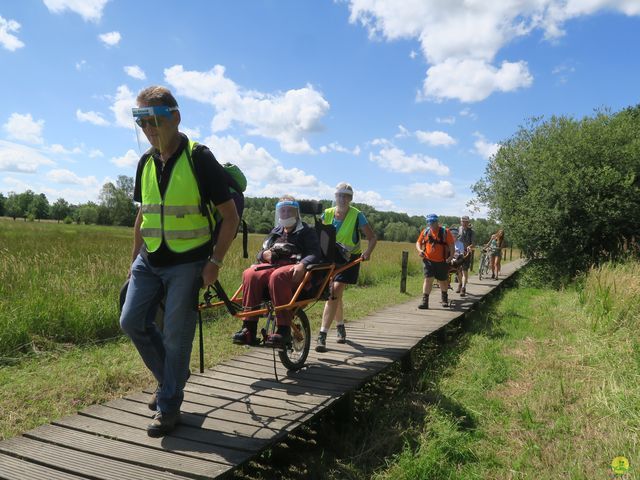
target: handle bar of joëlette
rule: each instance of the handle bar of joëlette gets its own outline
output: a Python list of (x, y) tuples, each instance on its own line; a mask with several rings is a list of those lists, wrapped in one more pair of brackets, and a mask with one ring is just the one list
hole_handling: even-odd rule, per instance
[[(319, 264), (309, 265), (302, 281), (296, 290), (290, 302), (284, 305), (276, 306), (272, 307), (273, 312), (288, 310), (305, 306), (318, 300), (329, 282), (338, 274), (350, 268), (363, 261), (362, 256), (348, 263), (337, 268), (334, 263)], [(248, 311), (243, 311), (241, 304), (241, 299), (242, 284), (230, 298), (220, 283), (217, 280), (214, 284), (208, 287), (204, 295), (205, 301), (199, 304), (198, 309), (201, 311), (207, 309), (224, 305), (232, 316), (242, 319), (269, 314), (267, 307)], [(311, 279), (313, 272), (326, 271), (324, 278), (314, 297), (299, 300), (300, 296)], [(214, 297), (218, 297), (219, 301), (213, 302)], [(274, 268), (271, 266), (264, 266), (267, 268)], [(211, 292), (212, 288), (215, 294)]]

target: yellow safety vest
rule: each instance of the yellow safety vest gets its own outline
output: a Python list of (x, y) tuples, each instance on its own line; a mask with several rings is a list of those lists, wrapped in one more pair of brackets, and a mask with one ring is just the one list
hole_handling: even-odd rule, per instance
[[(211, 240), (211, 232), (215, 227), (215, 221), (212, 217), (208, 219), (201, 211), (201, 200), (197, 181), (184, 149), (172, 170), (168, 185), (163, 197), (160, 192), (154, 159), (149, 155), (144, 166), (141, 179), (142, 201), (142, 216), (141, 233), (148, 252), (154, 252), (159, 249), (163, 239), (170, 250), (177, 253), (183, 253), (199, 247)], [(187, 147), (192, 153), (195, 142), (189, 141)]]
[[(360, 211), (354, 207), (350, 206), (346, 216), (337, 231), (336, 237), (336, 241), (344, 245), (349, 250), (351, 254), (358, 254), (362, 253), (360, 238), (358, 234), (358, 243), (353, 242), (354, 231), (356, 228), (357, 219)], [(332, 224), (335, 214), (336, 207), (332, 207), (324, 211), (324, 218), (323, 223), (327, 225)]]

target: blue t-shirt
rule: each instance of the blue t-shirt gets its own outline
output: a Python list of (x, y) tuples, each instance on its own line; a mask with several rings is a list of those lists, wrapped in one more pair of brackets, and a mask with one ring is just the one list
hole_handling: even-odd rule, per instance
[[(357, 224), (360, 229), (365, 225), (369, 223), (361, 210), (358, 214)], [(334, 214), (332, 223), (336, 230), (337, 233), (343, 223), (343, 220), (338, 220)], [(354, 244), (356, 244), (358, 240), (357, 232), (354, 230), (352, 239)], [(325, 222), (324, 221), (324, 211), (321, 216), (321, 221)]]

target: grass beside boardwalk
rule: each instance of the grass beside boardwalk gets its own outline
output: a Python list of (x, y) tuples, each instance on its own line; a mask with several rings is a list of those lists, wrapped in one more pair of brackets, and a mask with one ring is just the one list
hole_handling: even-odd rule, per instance
[[(573, 286), (559, 292), (549, 287), (531, 287), (530, 274), (536, 268), (524, 268), (515, 287), (504, 291), (462, 321), (428, 338), (414, 354), (415, 369), (408, 375), (395, 365), (356, 394), (356, 410), (349, 419), (328, 415), (274, 448), (239, 473), (236, 478), (257, 480), (279, 478), (291, 480), (314, 479), (436, 480), (535, 479), (640, 479), (640, 339), (637, 334), (640, 324), (640, 262), (595, 269)], [(625, 476), (614, 477), (609, 465), (616, 456), (625, 456), (632, 466)]]
[[(3, 364), (0, 368), (0, 438), (6, 438), (89, 405), (148, 387), (152, 380), (129, 341), (121, 337), (118, 325), (117, 294), (128, 267), (132, 230), (122, 228), (19, 222), (0, 219), (0, 330)], [(345, 296), (347, 318), (358, 318), (387, 305), (404, 301), (420, 293), (422, 279), (419, 260), (413, 253), (411, 244), (380, 242), (371, 261), (362, 265), (361, 286), (347, 288)], [(206, 365), (210, 366), (245, 351), (229, 342), (230, 335), (240, 324), (220, 310), (216, 317), (207, 314), (205, 328)], [(249, 265), (262, 240), (262, 235), (250, 235), (250, 259), (241, 258), (241, 241), (235, 242), (222, 271), (222, 282), (231, 291), (239, 284), (242, 269)], [(399, 294), (401, 250), (410, 251), (408, 294)], [(313, 331), (317, 332), (323, 304), (319, 303), (309, 310)], [(197, 368), (197, 352), (194, 348), (192, 368)]]

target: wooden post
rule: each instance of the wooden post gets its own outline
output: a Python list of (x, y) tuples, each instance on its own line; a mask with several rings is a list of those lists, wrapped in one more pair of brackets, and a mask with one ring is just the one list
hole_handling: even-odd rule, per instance
[(513, 251), (513, 247), (511, 244), (510, 248), (510, 252), (509, 259), (511, 262), (512, 258)]
[(403, 251), (402, 254), (402, 267), (400, 287), (400, 292), (402, 293), (406, 293), (407, 268), (408, 266), (408, 255), (409, 255), (408, 251)]
[(405, 373), (410, 373), (413, 369), (413, 362), (412, 358), (411, 351), (410, 351), (401, 357), (401, 371)]

